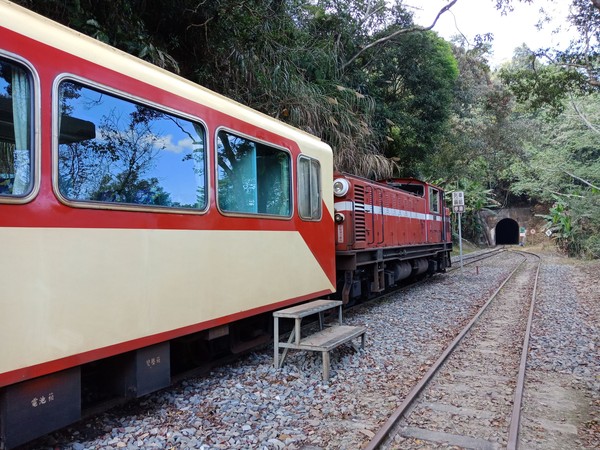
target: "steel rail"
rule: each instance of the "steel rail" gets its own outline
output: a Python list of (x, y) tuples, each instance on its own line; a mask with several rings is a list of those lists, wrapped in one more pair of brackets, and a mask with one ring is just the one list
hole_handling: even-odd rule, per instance
[[(467, 255), (466, 259), (463, 259), (463, 265), (467, 265), (476, 262), (495, 256), (507, 250), (503, 247), (501, 248), (495, 249), (482, 253), (471, 256)], [(459, 270), (461, 267), (454, 265), (448, 270), (451, 271)]]
[(541, 261), (540, 256), (529, 252), (519, 252), (529, 254), (537, 257), (540, 261), (537, 268), (534, 283), (524, 341), (522, 350), (519, 370), (513, 403), (510, 426), (509, 427), (509, 436), (507, 446), (507, 450), (516, 450), (518, 447), (518, 441), (522, 402), (523, 396), (529, 349), (529, 343), (535, 306), (536, 304), (537, 290)]
[[(407, 283), (399, 286), (387, 289), (381, 293), (377, 293), (373, 297), (369, 298), (368, 302), (379, 301), (406, 291), (426, 283), (430, 277), (426, 276), (422, 276), (424, 277), (413, 280), (411, 279), (403, 280)], [(479, 254), (480, 258), (476, 260), (468, 261), (464, 262), (465, 265), (492, 257), (506, 250), (503, 248), (498, 249), (494, 249), (485, 253)], [(362, 302), (358, 302), (347, 306), (350, 308), (366, 304)], [(446, 270), (446, 273), (453, 272), (460, 268), (453, 266)]]
[(373, 437), (364, 450), (377, 450), (389, 436), (394, 428), (430, 381), (431, 381), (449, 356), (455, 349), (464, 337), (471, 329), (506, 284), (513, 276), (526, 260), (526, 256), (499, 286), (471, 320), (455, 338), (442, 354), (430, 368), (427, 372), (408, 394), (401, 405), (395, 410), (389, 418)]
[[(369, 299), (369, 302), (378, 300), (382, 300), (390, 296), (396, 295), (410, 289), (418, 286), (427, 282), (429, 277), (425, 276), (413, 281), (409, 279), (406, 284), (396, 287), (388, 289), (381, 293), (375, 295)], [(472, 260), (466, 261), (465, 260), (464, 265), (471, 264), (474, 262), (480, 261), (497, 255), (507, 250), (503, 247), (495, 249), (474, 256)], [(445, 271), (448, 272), (453, 272), (460, 268), (456, 266), (452, 266)], [(360, 302), (349, 306), (350, 308), (364, 304)]]

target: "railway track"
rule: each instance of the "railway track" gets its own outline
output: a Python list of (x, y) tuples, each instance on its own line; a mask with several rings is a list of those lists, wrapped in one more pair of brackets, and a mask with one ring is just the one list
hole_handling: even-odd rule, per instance
[(524, 252), (516, 252), (522, 260), (459, 334), (407, 396), (399, 407), (375, 435), (366, 448), (370, 450), (381, 449), (417, 448), (448, 445), (464, 448), (490, 449), (503, 448), (515, 449), (518, 444), (518, 433), (529, 337), (539, 270), (539, 256)]
[[(392, 288), (372, 297), (370, 300), (380, 300), (391, 295), (395, 295), (404, 290), (410, 289), (423, 283), (426, 283), (430, 277), (425, 275), (419, 278), (407, 281), (399, 287)], [(493, 257), (506, 251), (505, 247), (502, 246), (484, 250), (471, 254), (465, 255), (463, 258), (463, 265), (468, 265)], [(453, 259), (453, 266), (447, 269), (447, 272), (452, 272), (460, 269), (458, 261)]]
[[(504, 246), (499, 247), (494, 247), (494, 248), (477, 252), (468, 254), (463, 256), (463, 265), (469, 265), (478, 262), (505, 252), (506, 250)], [(453, 257), (452, 261), (453, 265), (448, 271), (454, 271), (460, 269), (460, 262), (459, 257)]]
[[(278, 370), (273, 367), (272, 348), (267, 347), (229, 365), (214, 368), (209, 375), (184, 381), (177, 386), (143, 398), (133, 403), (55, 433), (27, 448), (36, 449), (195, 448), (218, 448), (355, 449), (364, 448), (462, 327), (471, 317), (523, 257), (509, 250), (483, 262), (477, 277), (473, 266), (461, 275), (437, 276), (408, 293), (375, 304), (366, 302), (361, 310), (349, 310), (344, 318), (350, 325), (368, 324), (371, 330), (364, 353), (343, 348), (334, 358), (334, 376), (328, 385), (321, 381), (321, 356), (296, 351), (285, 366)], [(597, 319), (600, 315), (594, 290), (598, 265), (587, 271), (578, 284), (571, 283), (575, 273), (572, 261), (561, 262), (547, 257), (540, 273), (539, 295), (528, 363), (524, 404), (519, 439), (521, 447), (540, 450), (572, 448), (585, 449), (600, 448), (597, 424), (599, 399), (596, 376), (600, 362), (591, 344), (598, 342)], [(447, 433), (468, 433), (452, 422), (488, 420), (483, 425), (491, 430), (498, 415), (503, 421), (502, 427), (496, 431), (506, 437), (513, 399), (510, 389), (517, 385), (513, 380), (504, 393), (496, 393), (492, 385), (488, 390), (500, 412), (493, 413), (480, 406), (470, 415), (460, 413), (442, 420), (452, 424)], [(452, 445), (401, 436), (390, 448), (458, 448)], [(581, 366), (581, 359), (572, 353), (577, 346), (584, 350), (589, 366)], [(576, 297), (573, 293), (579, 285), (588, 289), (592, 296)], [(518, 363), (518, 347), (510, 362), (513, 372), (506, 377), (514, 377)], [(492, 440), (492, 445), (503, 447), (508, 438)], [(557, 361), (570, 373), (552, 370)], [(459, 401), (465, 396), (464, 389), (454, 394)], [(491, 376), (482, 382), (498, 384)], [(411, 415), (409, 419), (425, 422), (423, 418)], [(453, 405), (464, 412), (468, 405)], [(425, 428), (427, 423), (410, 425)], [(427, 401), (442, 403), (444, 398)], [(421, 407), (415, 402), (414, 411)]]

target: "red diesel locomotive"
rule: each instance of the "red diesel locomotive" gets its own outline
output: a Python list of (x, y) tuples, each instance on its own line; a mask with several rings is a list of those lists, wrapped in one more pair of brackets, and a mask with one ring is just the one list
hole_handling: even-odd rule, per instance
[(437, 187), (415, 179), (393, 179), (375, 182), (354, 175), (338, 174), (334, 181), (334, 191), (337, 286), (338, 292), (345, 304), (360, 298), (368, 298), (393, 286), (404, 279), (428, 273), (442, 272), (451, 265), (450, 254), (452, 247), (449, 209), (445, 207), (443, 192)]

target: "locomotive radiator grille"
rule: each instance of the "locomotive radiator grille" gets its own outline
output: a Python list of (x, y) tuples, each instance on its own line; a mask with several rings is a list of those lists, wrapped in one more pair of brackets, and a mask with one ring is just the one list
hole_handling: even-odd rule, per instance
[(365, 191), (364, 186), (356, 185), (354, 187), (354, 215), (355, 237), (355, 242), (366, 242), (366, 231), (365, 208), (364, 201), (365, 203)]

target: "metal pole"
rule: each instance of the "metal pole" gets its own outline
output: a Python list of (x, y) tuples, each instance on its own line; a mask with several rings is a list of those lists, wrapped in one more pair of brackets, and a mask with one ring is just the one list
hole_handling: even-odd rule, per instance
[(459, 244), (460, 262), (461, 272), (463, 269), (463, 260), (462, 239), (462, 230), (461, 219), (462, 213), (458, 212), (458, 222), (459, 240)]

